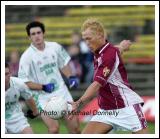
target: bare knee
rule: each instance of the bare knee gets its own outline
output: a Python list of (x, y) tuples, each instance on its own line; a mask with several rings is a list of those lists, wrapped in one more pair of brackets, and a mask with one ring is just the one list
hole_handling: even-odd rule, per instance
[(56, 126), (48, 128), (48, 133), (53, 134), (58, 134), (59, 132), (59, 126)]
[(24, 134), (33, 134), (33, 131), (31, 127), (27, 127), (23, 129), (21, 133)]
[(73, 127), (71, 130), (70, 128), (70, 132), (69, 130), (70, 134), (80, 134), (81, 132), (79, 126), (75, 126), (77, 127)]
[(80, 126), (79, 121), (77, 117), (75, 117), (71, 120), (66, 119), (68, 118), (65, 119), (67, 123), (67, 127), (70, 134), (80, 134), (81, 133), (80, 128)]

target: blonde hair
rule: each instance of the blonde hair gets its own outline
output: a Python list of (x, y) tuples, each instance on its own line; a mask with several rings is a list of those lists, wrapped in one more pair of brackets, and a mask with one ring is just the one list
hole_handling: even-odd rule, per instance
[(103, 27), (102, 23), (97, 20), (98, 19), (92, 18), (90, 18), (85, 21), (84, 22), (81, 28), (81, 30), (82, 32), (89, 28), (90, 29), (97, 34), (98, 33), (103, 34), (101, 35), (106, 36), (104, 27)]

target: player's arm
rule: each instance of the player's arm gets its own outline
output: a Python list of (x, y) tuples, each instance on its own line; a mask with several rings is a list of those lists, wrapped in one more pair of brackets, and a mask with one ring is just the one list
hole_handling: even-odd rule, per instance
[(68, 79), (71, 75), (72, 77), (72, 70), (70, 66), (68, 65), (70, 64), (68, 64), (64, 66), (61, 70), (61, 71)]
[(36, 90), (41, 91), (43, 87), (41, 84), (36, 83), (29, 81), (30, 82), (25, 82), (28, 87), (32, 90)]
[[(78, 107), (82, 104), (87, 102), (89, 100), (93, 98), (96, 94), (101, 86), (101, 84), (96, 81), (94, 81), (87, 89), (83, 95), (78, 101), (74, 102), (67, 102), (72, 105), (72, 112), (73, 112), (77, 111)], [(73, 117), (73, 115), (69, 115), (68, 119), (72, 119)]]
[(61, 71), (67, 78), (69, 83), (69, 87), (72, 88), (77, 88), (79, 84), (79, 80), (76, 76), (72, 74), (72, 70), (70, 66), (69, 65), (69, 64), (65, 65), (61, 70)]
[(41, 91), (45, 91), (47, 93), (52, 93), (54, 91), (54, 87), (55, 89), (54, 83), (42, 84), (40, 84), (29, 81), (30, 82), (25, 82), (29, 89), (34, 90)]
[(87, 89), (84, 94), (78, 101), (78, 103), (85, 103), (86, 102), (95, 96), (101, 86), (101, 84), (96, 81), (94, 81)]
[(38, 114), (38, 110), (35, 103), (34, 99), (32, 97), (28, 99), (27, 98), (26, 102), (28, 106), (29, 106), (31, 110), (27, 112), (28, 116), (32, 117), (30, 118), (35, 118), (39, 113)]
[(87, 89), (81, 98), (75, 102), (71, 103), (72, 105), (72, 110), (74, 111), (78, 110), (77, 109), (80, 105), (81, 104), (82, 104), (93, 98), (96, 94), (101, 86), (101, 84), (96, 81), (94, 81)]
[(19, 87), (19, 91), (22, 98), (24, 98), (24, 99), (27, 104), (31, 109), (32, 114), (31, 112), (29, 116), (28, 113), (27, 111), (27, 116), (31, 118), (35, 118), (38, 114), (38, 110), (36, 106), (35, 102), (32, 96), (32, 94), (29, 89), (27, 85), (23, 82), (21, 81), (23, 80), (19, 80), (19, 85), (18, 83)]
[(121, 54), (125, 51), (128, 51), (131, 45), (132, 44), (130, 40), (125, 40), (121, 41), (118, 45), (115, 45), (115, 47), (118, 47)]
[(71, 88), (77, 88), (79, 84), (79, 80), (76, 76), (75, 74), (74, 76), (71, 68), (69, 65), (69, 62), (71, 58), (70, 57), (66, 50), (60, 45), (58, 43), (56, 47), (57, 49), (56, 48), (57, 54), (57, 58), (58, 56), (57, 63), (59, 68), (63, 74), (67, 77), (69, 86)]

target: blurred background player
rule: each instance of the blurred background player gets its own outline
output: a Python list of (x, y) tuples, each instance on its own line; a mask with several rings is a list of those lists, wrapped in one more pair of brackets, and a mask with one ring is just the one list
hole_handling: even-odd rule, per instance
[(87, 46), (87, 44), (83, 41), (80, 33), (78, 33), (80, 32), (76, 30), (74, 31), (73, 32), (71, 37), (72, 39), (72, 45), (68, 47), (68, 51), (71, 57), (71, 62), (72, 60), (76, 68), (78, 74), (80, 78), (80, 82), (83, 83), (84, 83), (88, 84), (92, 82), (93, 70), (93, 62), (92, 64), (93, 59), (93, 55)]
[[(75, 88), (79, 85), (78, 79), (76, 76), (72, 75), (72, 73), (68, 64), (70, 60), (70, 57), (62, 46), (55, 42), (48, 42), (44, 41), (45, 29), (44, 25), (39, 22), (35, 21), (30, 23), (26, 26), (26, 30), (29, 37), (31, 41), (32, 42), (30, 46), (22, 55), (20, 59), (19, 73), (19, 77), (25, 82), (30, 89), (37, 90), (32, 92), (39, 110), (40, 112), (43, 108), (44, 109), (46, 101), (49, 99), (53, 96), (59, 95), (61, 96), (68, 101), (73, 101), (73, 99), (64, 82), (61, 75), (60, 70), (67, 78), (69, 83), (69, 87), (71, 88)], [(59, 125), (57, 120), (52, 120), (49, 116), (41, 114), (41, 117), (45, 124), (47, 125), (49, 134), (50, 133), (58, 133), (59, 131)], [(66, 119), (67, 126), (69, 130), (69, 133), (80, 133), (79, 125), (77, 117), (75, 117), (71, 120)]]
[(80, 39), (79, 36), (76, 35), (74, 31), (71, 37), (72, 41), (72, 43), (68, 48), (67, 46), (67, 51), (71, 58), (70, 62), (69, 63), (69, 64), (71, 68), (71, 70), (75, 76), (76, 75), (80, 80), (81, 83), (81, 80), (82, 76), (84, 76), (83, 67), (81, 64), (81, 54), (79, 44)]
[[(138, 133), (142, 134), (144, 133), (148, 133), (147, 125), (145, 117), (142, 111), (142, 106), (144, 102), (143, 101), (140, 96), (135, 93), (132, 89), (129, 83), (127, 78), (127, 74), (118, 49), (117, 49), (110, 43), (106, 39), (106, 38), (103, 26), (100, 22), (94, 19), (87, 19), (82, 26), (82, 36), (85, 41), (90, 49), (94, 54), (94, 77), (93, 82), (87, 89), (82, 97), (78, 101), (71, 103), (73, 107), (73, 111), (77, 111), (78, 106), (92, 98), (98, 93), (98, 103), (100, 108), (98, 111), (101, 115), (94, 115), (90, 121), (84, 129), (82, 133), (86, 133), (90, 134), (95, 133), (107, 133), (113, 129), (123, 129), (132, 131), (134, 133)], [(117, 115), (112, 114), (117, 112)], [(69, 116), (69, 119), (73, 117)]]
[(29, 134), (33, 133), (32, 129), (29, 124), (26, 117), (24, 115), (20, 104), (19, 99), (20, 96), (24, 98), (32, 110), (33, 112), (33, 116), (37, 116), (38, 115), (38, 111), (35, 104), (34, 99), (33, 99), (31, 94), (27, 92), (28, 87), (19, 79), (15, 77), (11, 77), (9, 66), (6, 62), (5, 65), (5, 125), (6, 133), (18, 133)]
[(17, 50), (15, 50), (11, 52), (9, 60), (9, 66), (12, 76), (18, 77), (19, 61), (19, 54)]

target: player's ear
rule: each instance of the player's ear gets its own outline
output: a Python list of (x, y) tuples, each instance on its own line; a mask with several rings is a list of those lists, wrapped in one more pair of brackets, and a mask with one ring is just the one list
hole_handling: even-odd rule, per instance
[(44, 38), (46, 34), (44, 33), (46, 32), (43, 32), (43, 36)]
[(105, 36), (100, 32), (97, 32), (97, 34), (95, 34), (97, 39), (101, 39)]
[(104, 39), (105, 35), (101, 32), (99, 34), (99, 38)]

